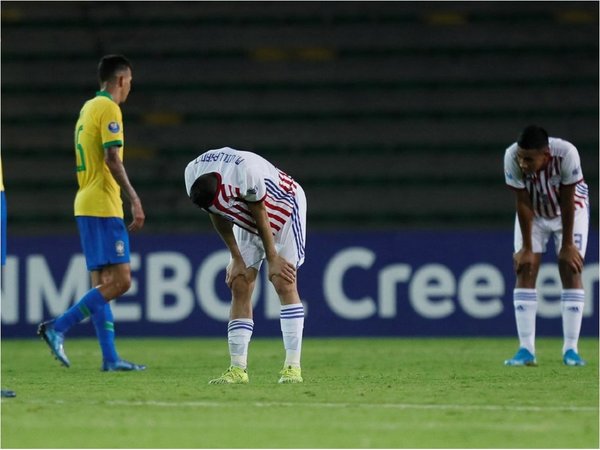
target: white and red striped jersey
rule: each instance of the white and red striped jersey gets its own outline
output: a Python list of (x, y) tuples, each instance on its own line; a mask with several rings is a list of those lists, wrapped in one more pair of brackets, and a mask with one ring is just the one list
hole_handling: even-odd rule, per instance
[(508, 186), (515, 189), (527, 189), (536, 217), (553, 218), (561, 216), (559, 191), (560, 185), (571, 185), (576, 184), (574, 201), (576, 209), (587, 208), (589, 203), (588, 196), (588, 187), (584, 180), (579, 154), (575, 146), (567, 141), (557, 138), (549, 138), (549, 149), (551, 158), (546, 167), (534, 174), (524, 174), (520, 168), (517, 159), (518, 144), (514, 143), (506, 150), (504, 159), (505, 181)]
[(255, 223), (246, 202), (264, 201), (273, 234), (277, 234), (287, 222), (297, 218), (298, 205), (296, 200), (295, 193), (298, 185), (291, 177), (260, 156), (251, 152), (237, 150), (227, 147), (207, 151), (189, 163), (185, 170), (186, 190), (189, 196), (192, 185), (202, 175), (213, 172), (217, 174), (219, 183), (218, 191), (211, 205), (207, 208), (209, 212), (219, 215), (254, 234), (259, 234)]

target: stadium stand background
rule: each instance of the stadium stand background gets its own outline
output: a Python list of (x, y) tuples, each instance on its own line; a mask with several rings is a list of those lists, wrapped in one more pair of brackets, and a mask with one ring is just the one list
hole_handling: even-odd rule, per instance
[[(295, 177), (305, 188), (309, 202), (309, 229), (512, 228), (514, 200), (504, 186), (502, 163), (504, 150), (530, 122), (545, 126), (551, 134), (571, 140), (579, 148), (594, 207), (598, 199), (598, 2), (6, 2), (1, 3), (2, 28), (2, 154), (9, 209), (9, 234), (60, 234), (77, 232), (71, 210), (76, 187), (73, 148), (73, 128), (80, 106), (97, 91), (95, 68), (101, 55), (123, 53), (134, 63), (133, 93), (123, 107), (126, 138), (125, 166), (143, 201), (147, 217), (146, 233), (208, 230), (211, 223), (199, 216), (186, 198), (182, 174), (188, 161), (207, 149), (226, 146), (256, 151)], [(594, 212), (591, 226), (598, 228), (598, 214)]]

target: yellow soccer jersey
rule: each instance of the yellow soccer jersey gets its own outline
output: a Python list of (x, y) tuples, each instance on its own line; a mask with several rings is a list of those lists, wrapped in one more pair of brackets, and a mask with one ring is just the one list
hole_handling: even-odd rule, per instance
[(75, 129), (75, 140), (76, 170), (79, 187), (74, 204), (74, 216), (115, 217), (123, 217), (123, 207), (120, 192), (120, 188), (104, 161), (104, 153), (106, 148), (114, 146), (120, 146), (119, 157), (123, 160), (124, 135), (123, 130), (122, 115), (119, 105), (113, 101), (109, 93), (100, 90), (94, 99), (89, 100), (83, 105)]

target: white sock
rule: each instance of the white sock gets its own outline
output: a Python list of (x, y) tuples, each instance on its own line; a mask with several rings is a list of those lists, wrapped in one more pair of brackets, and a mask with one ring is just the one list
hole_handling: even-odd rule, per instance
[(578, 341), (580, 333), (584, 306), (584, 289), (564, 289), (561, 293), (561, 304), (562, 320), (564, 340), (562, 352), (564, 354), (567, 350), (572, 349), (576, 352), (578, 351)]
[(531, 289), (515, 288), (513, 292), (513, 301), (515, 312), (516, 323), (520, 346), (527, 349), (535, 356), (535, 334), (536, 324), (537, 302), (537, 293), (535, 289)]
[(247, 358), (249, 342), (250, 342), (253, 330), (254, 323), (252, 319), (235, 319), (228, 322), (228, 341), (231, 360), (231, 365), (245, 369), (247, 368)]
[(299, 304), (281, 305), (280, 320), (284, 346), (286, 351), (285, 366), (300, 367), (300, 362), (304, 321), (304, 308), (302, 304), (298, 303)]

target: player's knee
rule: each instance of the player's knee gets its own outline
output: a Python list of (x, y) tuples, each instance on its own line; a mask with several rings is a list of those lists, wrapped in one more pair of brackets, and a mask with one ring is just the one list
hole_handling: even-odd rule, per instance
[(113, 285), (113, 287), (115, 292), (114, 297), (118, 297), (126, 293), (129, 289), (131, 285), (131, 284), (130, 280), (121, 280), (117, 282)]
[(232, 281), (231, 286), (232, 295), (236, 298), (242, 299), (250, 296), (252, 292), (253, 282), (249, 281), (245, 276), (238, 276)]
[(560, 275), (563, 280), (566, 279), (571, 279), (575, 276), (579, 275), (579, 273), (572, 266), (569, 262), (570, 261), (559, 259), (558, 262), (558, 266)]
[(121, 273), (117, 276), (113, 277), (112, 280), (111, 286), (114, 292), (114, 296), (117, 297), (126, 293), (130, 289), (131, 285), (131, 276), (129, 272), (124, 272), (126, 273)]
[(296, 283), (292, 282), (291, 283), (287, 281), (280, 276), (274, 276), (271, 281), (273, 285), (278, 296), (283, 297), (287, 296), (291, 294), (296, 291)]

